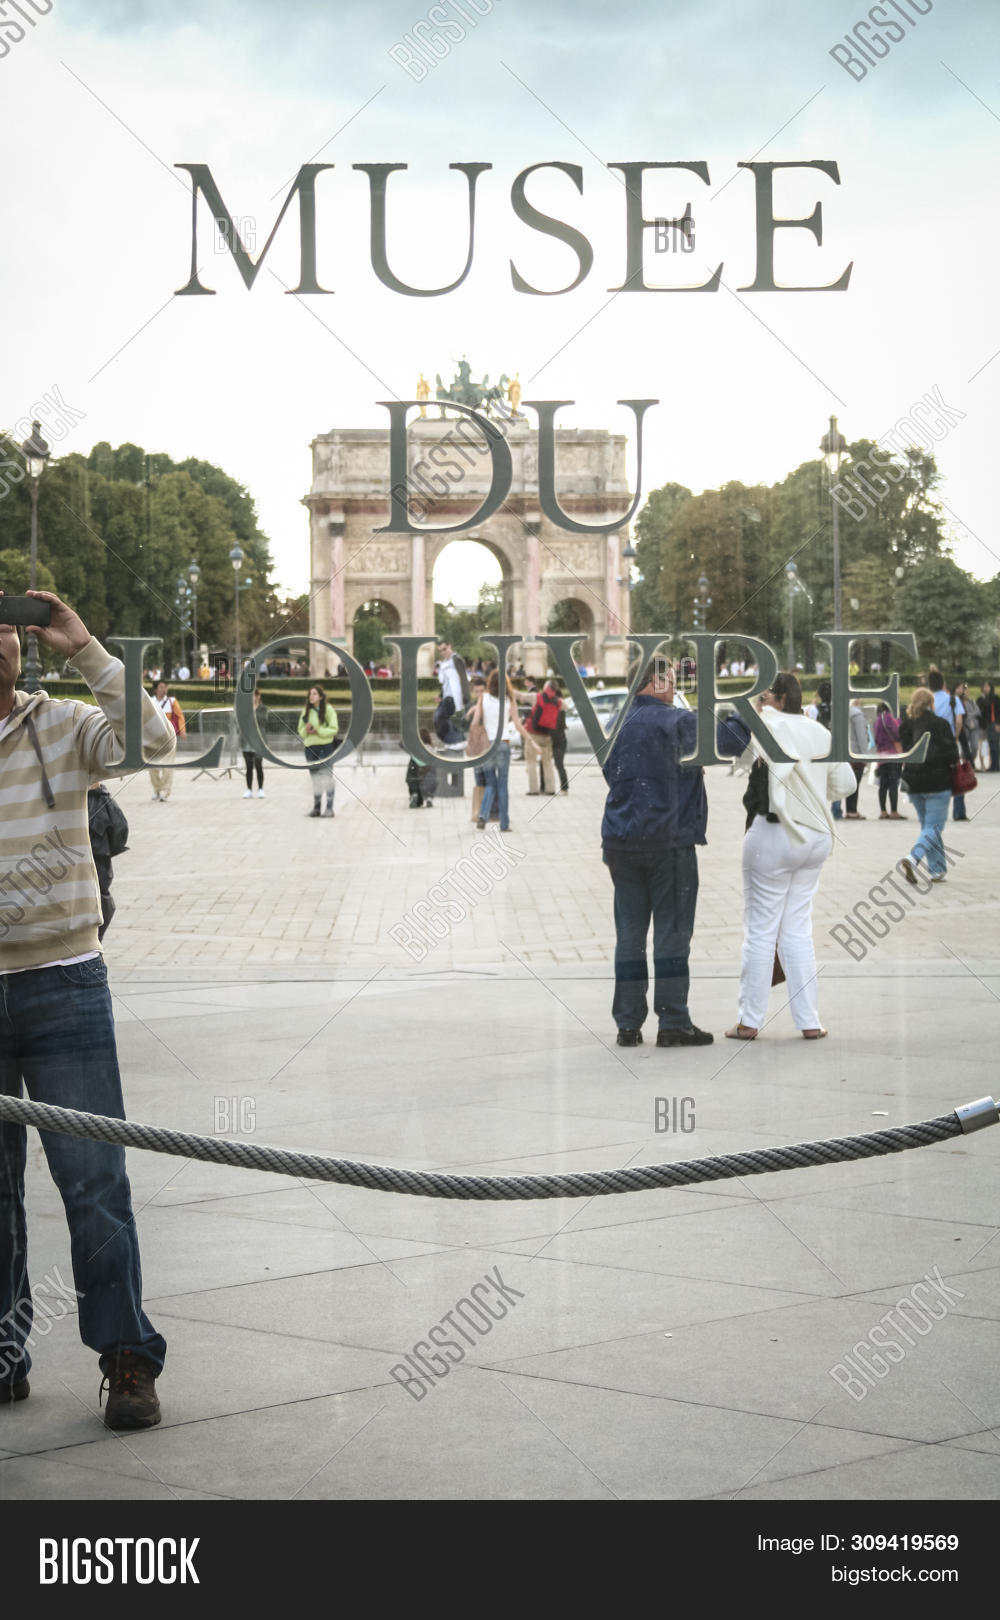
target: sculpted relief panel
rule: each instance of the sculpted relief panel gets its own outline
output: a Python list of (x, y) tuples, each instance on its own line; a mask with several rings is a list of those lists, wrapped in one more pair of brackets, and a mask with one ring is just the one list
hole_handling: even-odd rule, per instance
[(599, 541), (578, 538), (553, 544), (551, 540), (546, 543), (547, 571), (580, 575), (603, 574), (603, 552)]
[(377, 576), (388, 574), (407, 574), (410, 566), (410, 550), (407, 543), (373, 540), (356, 550), (352, 548), (352, 560), (348, 571), (350, 575)]

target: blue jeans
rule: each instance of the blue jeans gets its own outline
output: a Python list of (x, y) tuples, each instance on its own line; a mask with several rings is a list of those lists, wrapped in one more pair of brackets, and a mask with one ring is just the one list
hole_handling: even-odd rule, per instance
[(949, 790), (928, 794), (914, 793), (907, 790), (919, 820), (921, 832), (910, 854), (914, 860), (926, 860), (931, 875), (945, 874), (946, 861), (941, 831), (947, 820), (951, 794)]
[(604, 856), (614, 884), (614, 914), (616, 931), (614, 1017), (618, 1029), (639, 1029), (647, 1016), (648, 971), (646, 945), (651, 917), (653, 925), (654, 1008), (660, 1029), (690, 1028), (691, 1022), (687, 1006), (689, 986), (689, 954), (698, 889), (697, 851), (691, 847), (650, 850), (607, 851)]
[[(101, 956), (82, 963), (0, 975), (0, 1092), (19, 1097), (24, 1087), (32, 1101), (125, 1118), (106, 968)], [(123, 1147), (44, 1131), (39, 1135), (52, 1177), (63, 1199), (70, 1234), (72, 1266), (82, 1341), (102, 1356), (125, 1348), (145, 1357), (161, 1370), (167, 1346), (144, 1314), (139, 1253)], [(24, 1188), (26, 1127), (3, 1121), (0, 1134), (0, 1377), (11, 1382), (25, 1375), (32, 1362), (26, 1343), (33, 1319), (28, 1275)]]
[(511, 752), (509, 743), (501, 743), (493, 766), (485, 768), (485, 787), (480, 810), (480, 818), (488, 823), (493, 808), (494, 796), (498, 801), (501, 832), (509, 829), (509, 806), (508, 781)]

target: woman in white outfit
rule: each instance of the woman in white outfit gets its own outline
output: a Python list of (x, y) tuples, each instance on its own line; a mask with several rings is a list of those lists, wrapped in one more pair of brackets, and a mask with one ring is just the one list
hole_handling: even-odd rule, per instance
[[(795, 1025), (807, 1040), (826, 1036), (818, 1016), (815, 955), (812, 934), (812, 904), (823, 864), (832, 851), (834, 830), (829, 801), (845, 797), (855, 789), (854, 773), (849, 763), (828, 763), (830, 731), (802, 713), (800, 683), (792, 673), (780, 673), (772, 689), (758, 700), (760, 716), (791, 763), (772, 762), (757, 741), (751, 741), (742, 758), (752, 772), (744, 803), (749, 811), (743, 849), (744, 927), (738, 1024), (726, 1032), (728, 1039), (754, 1040), (765, 1023), (769, 993), (778, 962), (787, 982), (790, 1009)], [(729, 721), (730, 730), (746, 732), (740, 723)]]

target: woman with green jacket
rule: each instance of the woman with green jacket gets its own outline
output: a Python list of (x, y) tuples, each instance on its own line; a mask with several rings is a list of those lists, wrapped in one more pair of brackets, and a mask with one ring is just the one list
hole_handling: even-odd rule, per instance
[[(336, 711), (319, 686), (313, 685), (309, 690), (304, 708), (298, 722), (297, 731), (305, 746), (305, 755), (309, 765), (314, 797), (313, 809), (308, 813), (312, 817), (333, 817), (334, 787), (332, 757), (335, 750), (338, 727)], [(324, 790), (326, 794), (326, 809), (322, 808)]]

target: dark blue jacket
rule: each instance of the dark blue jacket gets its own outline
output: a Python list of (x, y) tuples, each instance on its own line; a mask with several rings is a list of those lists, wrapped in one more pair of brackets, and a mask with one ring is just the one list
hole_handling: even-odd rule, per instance
[(703, 768), (681, 763), (681, 755), (694, 753), (697, 739), (697, 720), (693, 712), (666, 705), (657, 697), (640, 695), (634, 700), (603, 769), (609, 789), (602, 826), (604, 851), (643, 848), (669, 849), (706, 843), (707, 803)]

